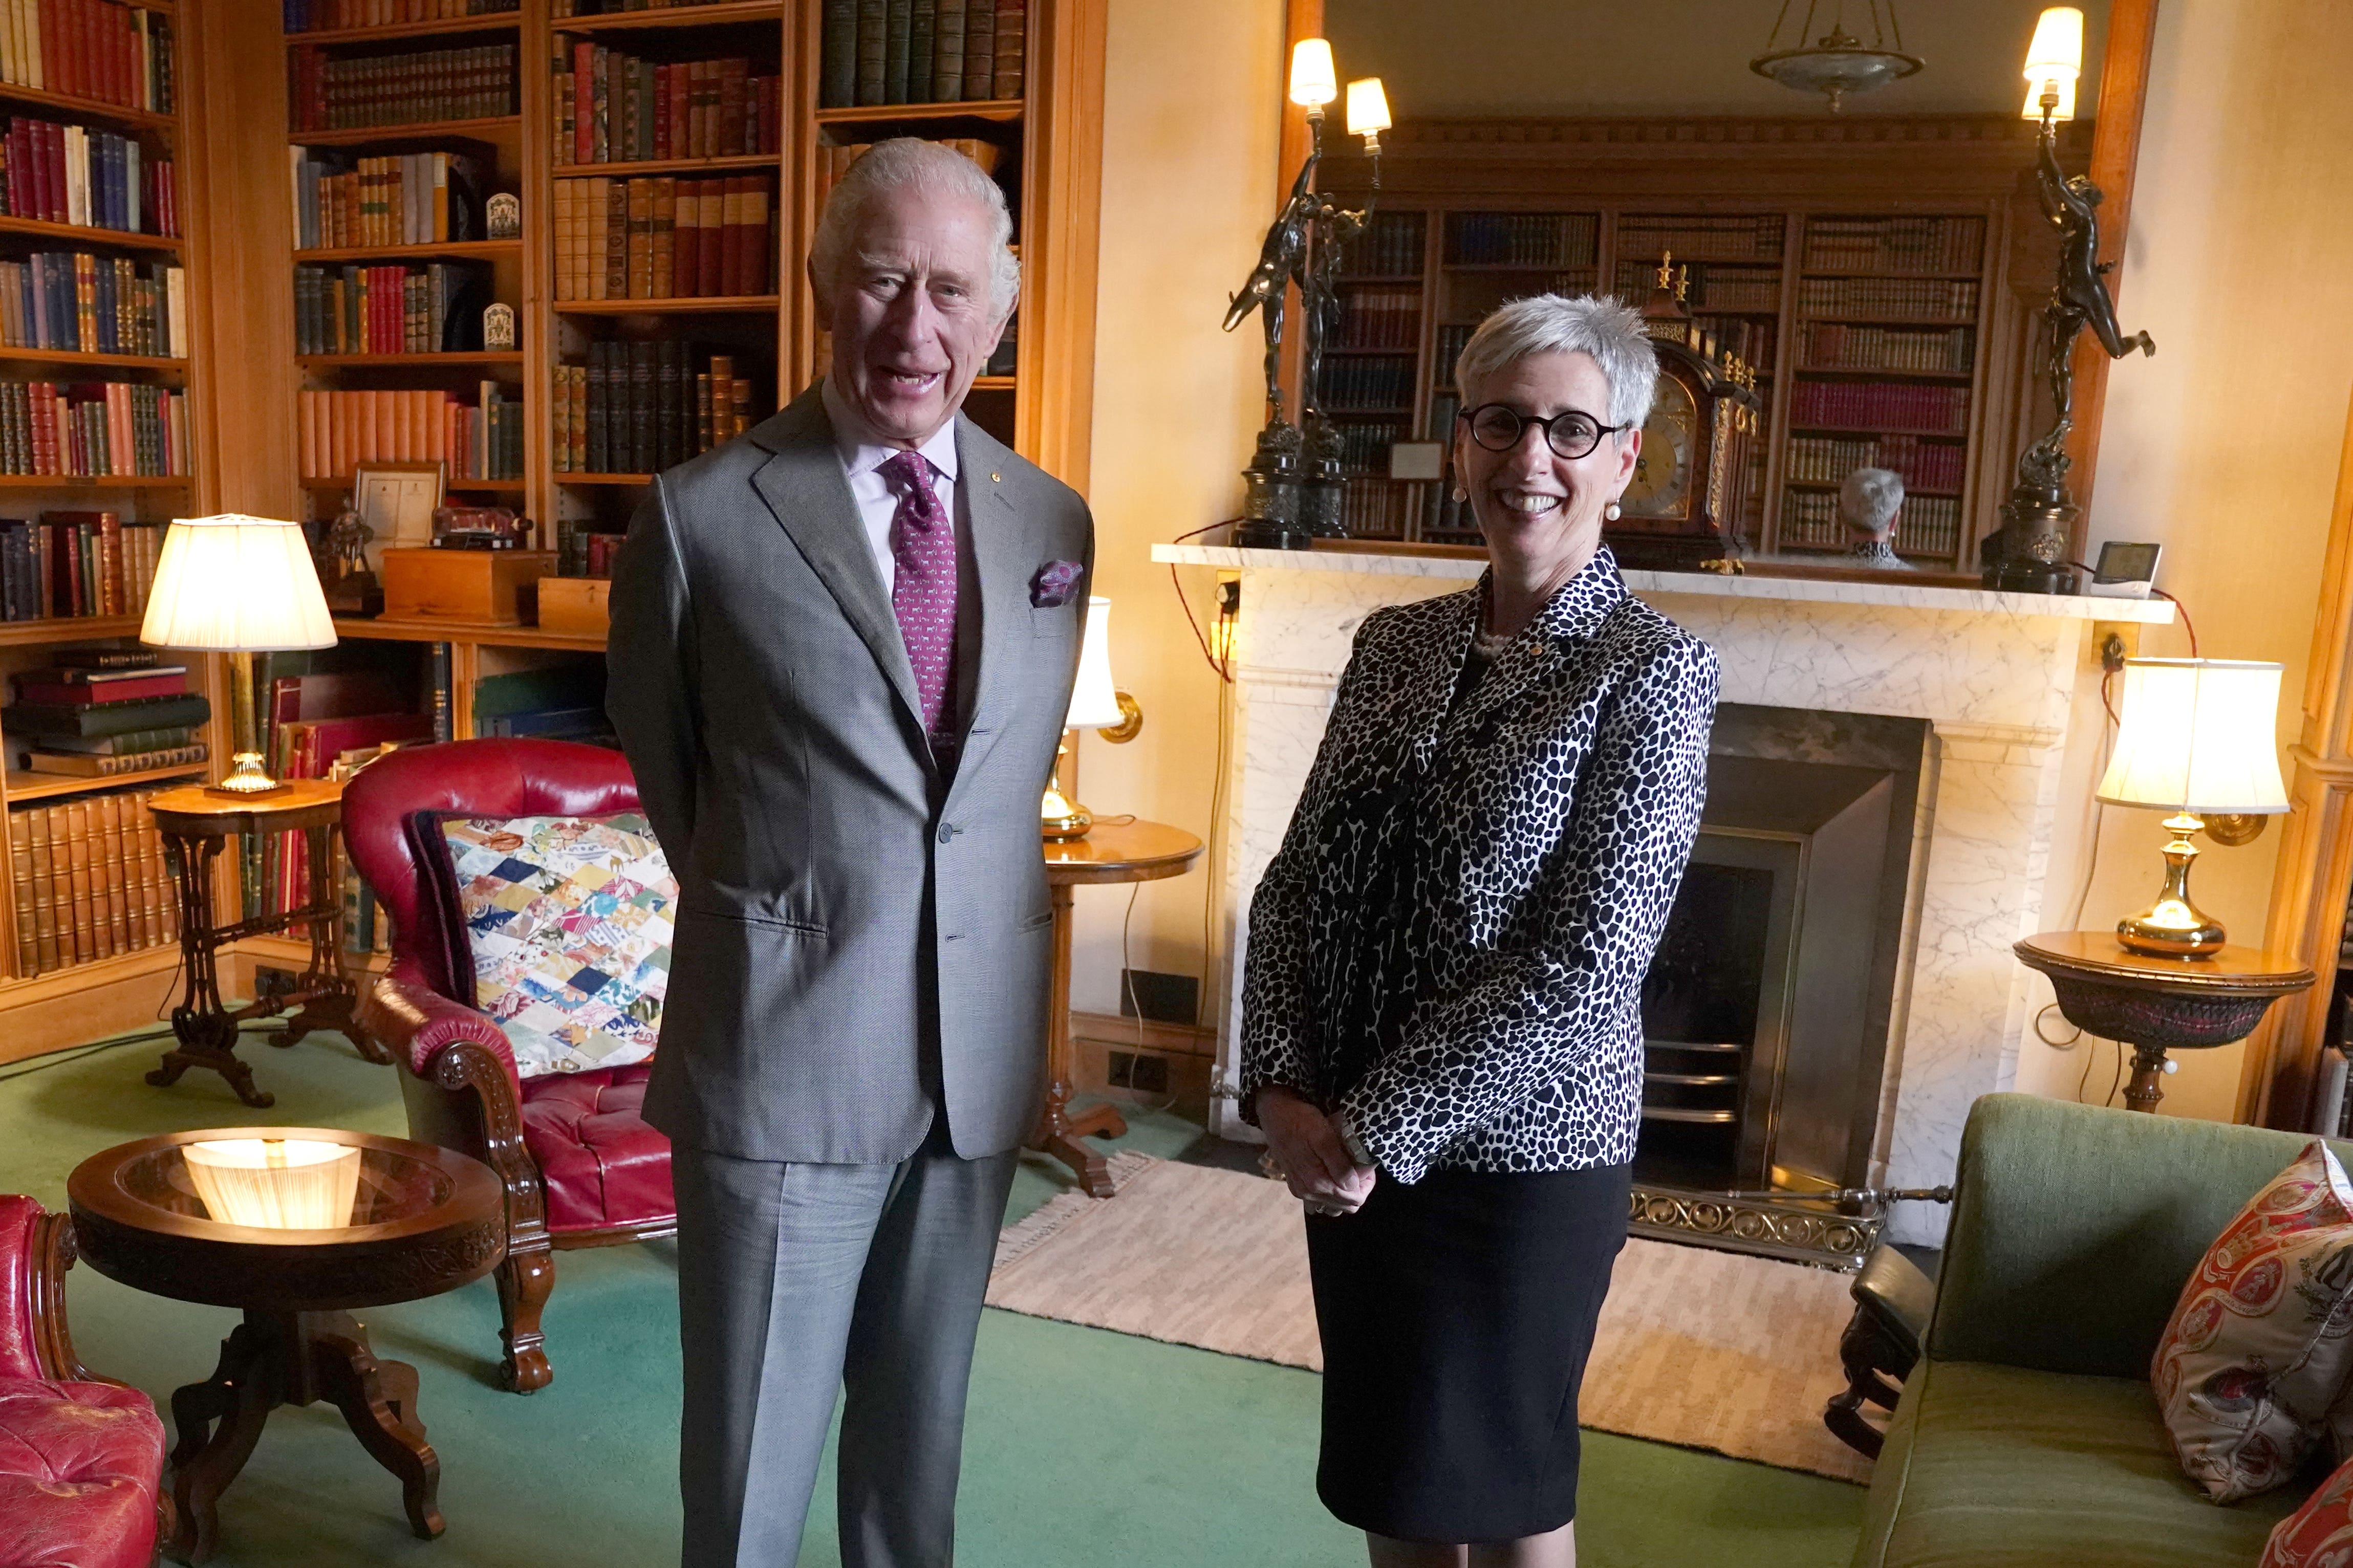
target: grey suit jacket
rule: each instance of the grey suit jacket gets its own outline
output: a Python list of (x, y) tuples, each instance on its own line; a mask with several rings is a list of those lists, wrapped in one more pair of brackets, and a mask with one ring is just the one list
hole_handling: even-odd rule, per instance
[(1087, 587), (1057, 607), (1033, 605), (1032, 578), (1051, 561), (1092, 564), (1092, 519), (1082, 498), (964, 420), (956, 442), (981, 603), (980, 664), (960, 760), (944, 780), (923, 737), (912, 668), (815, 388), (738, 440), (659, 476), (635, 516), (613, 572), (607, 707), (681, 889), (672, 965), (645, 1114), (676, 1142), (718, 1153), (785, 1162), (894, 1163), (916, 1150), (944, 1104), (957, 1152), (969, 1159), (1015, 1147), (1033, 1121), (1040, 1099), (1051, 932), (1037, 816), (1074, 679)]

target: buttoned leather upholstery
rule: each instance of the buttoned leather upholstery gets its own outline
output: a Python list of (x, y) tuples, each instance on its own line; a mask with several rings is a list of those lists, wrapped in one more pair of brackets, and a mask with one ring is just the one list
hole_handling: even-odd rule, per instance
[(35, 1379), (44, 1375), (37, 1339), (32, 1300), (34, 1226), (44, 1211), (29, 1196), (0, 1194), (0, 1379)]
[(670, 1142), (643, 1121), (641, 1110), (650, 1063), (577, 1073), (543, 1075), (522, 1081), (522, 1118), (525, 1144), (543, 1174), (550, 1230), (559, 1233), (674, 1215)]
[(99, 1383), (11, 1378), (0, 1381), (0, 1568), (146, 1568), (153, 1560), (157, 1522), (157, 1489), (164, 1456), (164, 1430), (147, 1396), (132, 1389)]

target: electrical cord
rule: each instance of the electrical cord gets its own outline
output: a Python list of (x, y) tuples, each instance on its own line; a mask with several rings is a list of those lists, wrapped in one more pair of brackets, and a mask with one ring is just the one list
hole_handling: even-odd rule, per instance
[[(1176, 563), (1171, 563), (1169, 567), (1172, 587), (1183, 608), (1203, 658), (1219, 675), (1222, 682), (1230, 685), (1233, 679), (1229, 661), (1219, 659), (1210, 649), (1206, 637), (1184, 591)], [(1240, 520), (1222, 520), (1217, 522), (1178, 535), (1172, 542), (1179, 542), (1231, 524)]]

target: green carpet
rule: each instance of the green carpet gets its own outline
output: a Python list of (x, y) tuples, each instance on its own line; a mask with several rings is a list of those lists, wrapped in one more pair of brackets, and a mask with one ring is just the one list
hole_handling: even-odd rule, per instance
[[(372, 1463), (327, 1406), (279, 1410), (221, 1509), (226, 1568), (417, 1563), (447, 1568), (655, 1568), (676, 1560), (676, 1337), (672, 1248), (658, 1244), (561, 1254), (545, 1324), (555, 1384), (526, 1399), (492, 1385), (498, 1310), (488, 1281), (438, 1299), (363, 1313), (378, 1351), (418, 1366), (419, 1406), (441, 1460), (446, 1536), (428, 1544), (407, 1534), (394, 1480)], [(1325, 1515), (1313, 1494), (1319, 1380), (1309, 1373), (991, 1310), (980, 1329), (961, 1498), (959, 1559), (968, 1568), (1354, 1568), (1364, 1562), (1360, 1538)], [(406, 1131), (393, 1068), (369, 1066), (333, 1037), (278, 1052), (250, 1034), (241, 1050), (279, 1103), (268, 1113), (242, 1108), (216, 1076), (195, 1071), (169, 1090), (142, 1081), (158, 1047), (148, 1041), (0, 1067), (0, 1186), (60, 1207), (71, 1165), (100, 1148), (155, 1132), (202, 1126), (327, 1124), (394, 1134)], [(1858, 1488), (1718, 1457), (1588, 1433), (1577, 1534), (1586, 1568), (1837, 1568), (1850, 1558), (1862, 1510)], [(208, 1373), (234, 1313), (140, 1295), (80, 1268), (70, 1278), (72, 1328), (84, 1362), (158, 1398)], [(1124, 1146), (1173, 1156), (1201, 1134), (1198, 1128), (1163, 1115), (1139, 1117)], [(829, 1472), (821, 1479), (801, 1563), (824, 1568), (838, 1563)], [(1011, 1206), (1022, 1215), (1062, 1188), (1058, 1166), (1026, 1156)]]

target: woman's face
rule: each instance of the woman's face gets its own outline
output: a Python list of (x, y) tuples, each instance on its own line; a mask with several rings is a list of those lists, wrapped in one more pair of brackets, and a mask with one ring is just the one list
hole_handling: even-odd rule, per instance
[[(1523, 425), (1518, 441), (1504, 452), (1491, 451), (1472, 438), (1468, 418), (1457, 423), (1454, 445), (1456, 471), (1491, 551), (1537, 564), (1589, 548), (1598, 540), (1604, 507), (1622, 494), (1630, 480), (1641, 445), (1639, 429), (1603, 436), (1590, 452), (1574, 459), (1562, 458), (1538, 426)], [(1596, 362), (1588, 353), (1555, 352), (1525, 356), (1465, 392), (1465, 416), (1488, 404), (1501, 404), (1525, 417), (1549, 417), (1573, 412), (1588, 415), (1597, 426), (1609, 424), (1609, 383)]]

